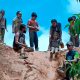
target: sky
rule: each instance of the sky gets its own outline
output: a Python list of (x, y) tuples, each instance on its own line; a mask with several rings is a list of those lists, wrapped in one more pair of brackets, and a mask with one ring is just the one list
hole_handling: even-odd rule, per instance
[[(62, 24), (62, 29), (63, 33), (62, 35), (62, 39), (65, 44), (69, 41), (69, 38), (68, 29), (64, 29), (64, 27), (68, 22), (67, 20), (69, 16), (73, 15), (75, 13), (79, 13), (80, 11), (80, 3), (77, 3), (76, 0), (0, 0), (0, 10), (3, 9), (5, 10), (5, 16), (7, 20), (7, 24), (8, 32), (5, 33), (5, 43), (10, 46), (12, 46), (14, 35), (12, 33), (12, 20), (16, 17), (16, 13), (17, 11), (21, 11), (22, 13), (22, 17), (24, 25), (25, 24), (27, 24), (28, 20), (31, 18), (31, 14), (32, 12), (36, 12), (38, 16), (37, 20), (39, 24), (40, 28), (40, 31), (38, 32), (39, 46), (39, 50), (42, 51), (46, 51), (48, 49), (49, 39), (49, 31), (51, 23), (51, 19), (58, 19), (56, 20)], [(28, 31), (27, 29), (26, 38), (26, 42), (28, 45), (29, 47), (29, 36)]]

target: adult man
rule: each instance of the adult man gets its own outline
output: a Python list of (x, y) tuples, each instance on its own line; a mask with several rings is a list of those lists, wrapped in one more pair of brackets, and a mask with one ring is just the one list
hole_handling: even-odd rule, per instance
[(50, 43), (54, 33), (57, 32), (58, 36), (58, 40), (59, 38), (61, 42), (62, 38), (61, 40), (62, 35), (61, 24), (57, 22), (57, 20), (56, 19), (52, 19), (51, 21), (51, 25), (52, 24), (50, 28), (50, 32), (49, 43), (49, 51), (51, 47), (51, 44)]
[(4, 18), (5, 12), (6, 11), (2, 10), (0, 12), (0, 42), (4, 43), (4, 41), (5, 29), (7, 30), (6, 23), (6, 18)]
[(35, 49), (37, 52), (39, 48), (38, 47), (38, 40), (37, 31), (39, 31), (39, 26), (37, 22), (36, 21), (37, 15), (34, 11), (31, 16), (32, 17), (30, 21), (29, 19), (27, 26), (28, 24), (29, 31), (30, 43), (30, 47), (33, 48), (34, 48), (34, 44), (35, 45)]
[[(15, 33), (13, 44), (13, 49), (18, 52), (20, 52), (21, 59), (22, 58), (26, 58), (25, 55), (25, 51), (24, 53), (25, 49), (28, 53), (29, 51), (29, 49), (26, 44), (25, 39), (26, 27), (26, 25), (22, 24), (20, 26), (20, 31)], [(31, 53), (32, 51), (34, 50), (30, 48)]]
[(17, 17), (13, 20), (12, 25), (12, 32), (15, 33), (17, 29), (19, 31), (20, 26), (23, 22), (22, 18), (22, 14), (21, 11), (17, 11), (16, 14)]

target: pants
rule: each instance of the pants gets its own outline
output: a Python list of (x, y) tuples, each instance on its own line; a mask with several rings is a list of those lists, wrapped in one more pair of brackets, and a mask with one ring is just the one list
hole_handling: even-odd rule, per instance
[(38, 39), (37, 32), (29, 32), (30, 42), (30, 47), (34, 48), (33, 47), (35, 46), (36, 51), (38, 48)]
[(79, 35), (76, 37), (72, 36), (70, 37), (70, 41), (74, 43), (72, 44), (76, 47), (79, 47)]
[(3, 42), (4, 42), (4, 40), (5, 30), (6, 29), (2, 28), (0, 30), (0, 41)]
[[(70, 71), (70, 67), (66, 72), (66, 79), (69, 80), (70, 80), (71, 77), (69, 73)], [(66, 64), (66, 69), (72, 65)]]

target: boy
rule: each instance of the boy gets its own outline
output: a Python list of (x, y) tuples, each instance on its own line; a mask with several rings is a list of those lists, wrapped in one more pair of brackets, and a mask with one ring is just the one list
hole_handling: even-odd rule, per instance
[(34, 48), (35, 45), (35, 50), (38, 51), (39, 50), (38, 45), (38, 40), (37, 31), (39, 31), (39, 26), (37, 22), (36, 21), (37, 15), (34, 11), (31, 16), (32, 17), (30, 21), (29, 19), (27, 26), (28, 24), (29, 31), (30, 43), (30, 47), (33, 48)]
[(54, 55), (54, 60), (55, 58), (56, 59), (58, 54), (59, 48), (59, 46), (63, 44), (60, 40), (59, 37), (58, 33), (56, 32), (54, 32), (53, 36), (51, 38), (50, 45), (51, 49), (50, 52), (51, 50), (50, 55), (50, 60), (52, 60), (53, 58), (53, 53)]
[[(35, 51), (32, 49), (27, 47), (25, 40), (26, 27), (26, 25), (22, 24), (20, 26), (20, 32), (16, 32), (14, 37), (13, 48), (16, 52), (20, 52), (20, 56), (22, 59), (26, 58), (24, 50), (25, 52), (25, 49), (28, 53), (30, 49), (30, 52)], [(17, 29), (16, 28), (16, 30), (17, 30)]]

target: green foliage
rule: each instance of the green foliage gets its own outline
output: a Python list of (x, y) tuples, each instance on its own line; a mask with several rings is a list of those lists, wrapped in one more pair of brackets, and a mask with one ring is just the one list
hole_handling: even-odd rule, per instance
[[(78, 14), (72, 14), (77, 17), (76, 18), (76, 19), (73, 27), (76, 33), (76, 34), (80, 34), (80, 13)], [(70, 23), (66, 24), (67, 25), (63, 28), (68, 28), (66, 27), (70, 28), (69, 27), (72, 23), (74, 21), (70, 21)], [(72, 33), (73, 33), (73, 32), (72, 31)]]
[(76, 76), (77, 79), (80, 79), (80, 62), (75, 63), (74, 61), (72, 64), (72, 65), (67, 68), (68, 71), (69, 69), (69, 75), (73, 78)]

